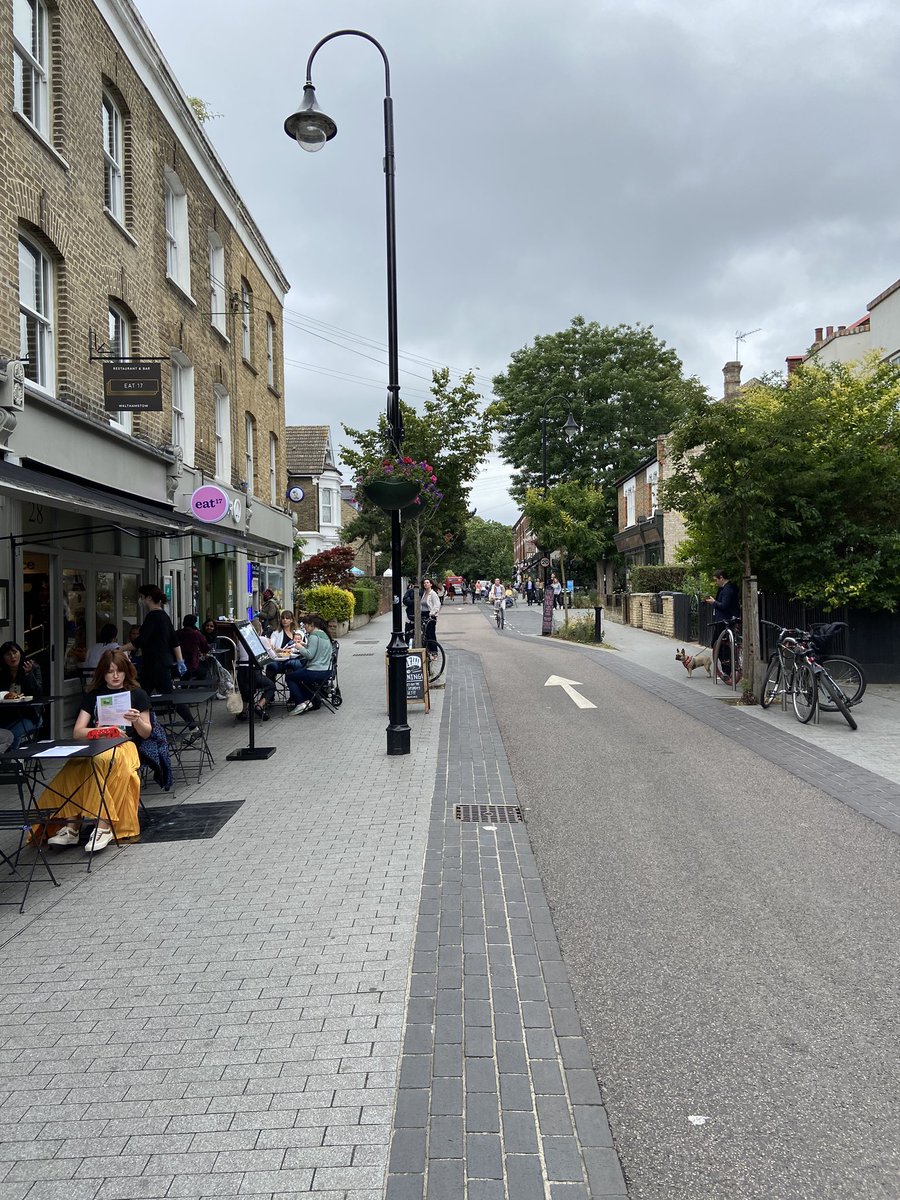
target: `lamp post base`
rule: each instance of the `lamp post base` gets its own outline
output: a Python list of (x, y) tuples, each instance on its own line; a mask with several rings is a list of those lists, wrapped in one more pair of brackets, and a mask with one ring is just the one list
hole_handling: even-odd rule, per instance
[(407, 720), (406, 666), (407, 648), (402, 632), (398, 629), (394, 629), (387, 649), (388, 669), (388, 694), (389, 722), (387, 729), (387, 739), (386, 752), (389, 757), (409, 754), (411, 749), (411, 732)]
[(390, 756), (406, 755), (410, 753), (411, 745), (411, 732), (409, 726), (394, 726), (390, 725), (386, 728), (387, 740), (386, 754)]

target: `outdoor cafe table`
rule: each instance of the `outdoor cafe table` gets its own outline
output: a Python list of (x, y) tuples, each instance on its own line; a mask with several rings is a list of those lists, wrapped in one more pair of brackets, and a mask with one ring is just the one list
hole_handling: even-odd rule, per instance
[[(197, 755), (198, 782), (205, 764), (215, 766), (207, 738), (212, 716), (212, 702), (217, 694), (217, 689), (207, 686), (196, 687), (186, 686), (167, 693), (150, 695), (151, 707), (165, 730), (170, 752), (177, 762), (185, 778), (187, 774), (183, 760), (184, 756)], [(196, 733), (186, 726), (177, 724), (176, 706), (189, 708), (197, 725)]]
[[(113, 750), (113, 755), (122, 741), (117, 738), (104, 738), (87, 741), (68, 739), (38, 741), (14, 751), (8, 751), (5, 757), (23, 762), (26, 785), (29, 791), (30, 808), (48, 814), (48, 819), (67, 803), (72, 803), (88, 817), (96, 820), (105, 819), (112, 829), (115, 845), (119, 845), (106, 803), (105, 797), (107, 781), (111, 768), (104, 774), (98, 771), (94, 761), (107, 750)], [(86, 808), (74, 798), (81, 786), (80, 782), (71, 793), (60, 792), (54, 785), (58, 777), (48, 781), (38, 775), (38, 765), (59, 761), (61, 765), (76, 759), (89, 759), (98, 791), (99, 801), (96, 812)], [(36, 796), (39, 783), (45, 793), (56, 797), (53, 804), (38, 806)], [(94, 855), (88, 855), (88, 873), (91, 869)]]

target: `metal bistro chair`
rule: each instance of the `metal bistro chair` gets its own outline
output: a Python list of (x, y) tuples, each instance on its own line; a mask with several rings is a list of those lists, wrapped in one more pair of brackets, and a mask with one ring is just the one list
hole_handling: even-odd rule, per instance
[[(23, 913), (38, 861), (42, 864), (54, 886), (59, 888), (60, 884), (55, 877), (44, 854), (43, 845), (49, 821), (53, 818), (54, 810), (31, 809), (25, 799), (24, 784), (24, 767), (21, 762), (0, 758), (0, 787), (5, 791), (12, 786), (16, 789), (18, 804), (14, 807), (7, 807), (5, 795), (0, 791), (0, 830), (11, 830), (19, 833), (18, 847), (9, 854), (0, 847), (0, 868), (8, 868), (13, 879), (6, 878), (0, 879), (2, 883), (24, 883), (24, 891), (18, 910)], [(33, 825), (40, 826), (40, 837), (34, 840), (34, 854), (26, 880), (19, 872), (19, 861), (26, 839)], [(0, 902), (7, 905), (17, 904), (16, 899)]]
[(327, 676), (316, 683), (306, 680), (304, 686), (309, 690), (311, 700), (314, 705), (320, 703), (329, 709), (332, 713), (336, 713), (337, 708), (342, 704), (342, 697), (338, 681), (339, 642), (335, 639), (332, 643), (332, 656), (331, 667)]

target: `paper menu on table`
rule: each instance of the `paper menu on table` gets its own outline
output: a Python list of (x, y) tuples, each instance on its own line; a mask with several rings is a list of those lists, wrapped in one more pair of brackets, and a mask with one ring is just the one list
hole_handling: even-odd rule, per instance
[(103, 695), (99, 695), (96, 700), (96, 712), (98, 725), (126, 727), (128, 723), (123, 714), (132, 707), (130, 690), (122, 692)]

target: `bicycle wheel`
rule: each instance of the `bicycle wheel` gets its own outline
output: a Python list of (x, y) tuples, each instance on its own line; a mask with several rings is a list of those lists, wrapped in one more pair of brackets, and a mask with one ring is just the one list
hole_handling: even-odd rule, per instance
[[(735, 658), (735, 644), (734, 637), (730, 629), (726, 629), (720, 635), (713, 647), (713, 656), (715, 667), (715, 680), (725, 682), (727, 686), (731, 686), (732, 680), (731, 672), (734, 668)], [(727, 671), (720, 658), (724, 646), (728, 646), (728, 660), (730, 667)]]
[(796, 718), (802, 723), (808, 723), (816, 713), (818, 694), (817, 683), (811, 667), (805, 662), (798, 665), (795, 672), (792, 693), (792, 700)]
[(825, 691), (833, 702), (835, 708), (829, 708), (828, 711), (839, 711), (843, 716), (852, 730), (856, 730), (858, 726), (850, 711), (840, 687), (836, 685), (827, 672), (823, 669), (818, 676), (819, 689)]
[(429, 683), (433, 683), (437, 681), (444, 672), (446, 661), (444, 649), (440, 643), (434, 642), (434, 651), (429, 651), (428, 656), (428, 671)]
[[(821, 665), (840, 690), (848, 707), (852, 707), (860, 702), (866, 690), (866, 680), (861, 666), (857, 661), (844, 656), (822, 658)], [(826, 702), (827, 697), (820, 694), (819, 705), (826, 711), (838, 711), (836, 707)]]
[(782, 672), (781, 663), (777, 654), (770, 658), (764, 679), (760, 699), (761, 708), (766, 709), (776, 700), (780, 693), (782, 686)]
[(503, 629), (505, 621), (504, 608), (498, 605), (496, 611), (496, 621), (498, 629)]

